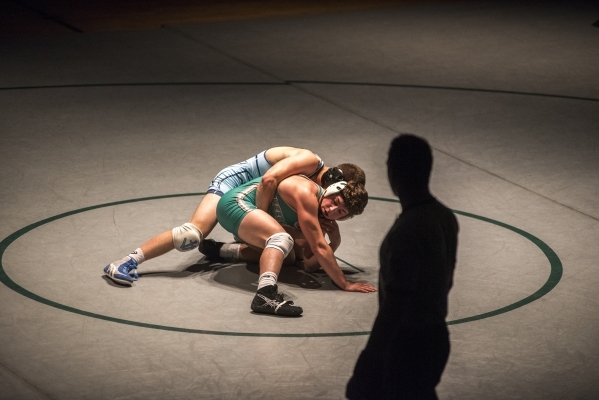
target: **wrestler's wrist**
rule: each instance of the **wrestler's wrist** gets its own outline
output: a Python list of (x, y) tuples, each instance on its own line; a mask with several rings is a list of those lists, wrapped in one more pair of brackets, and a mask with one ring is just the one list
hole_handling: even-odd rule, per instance
[(344, 280), (343, 284), (341, 285), (343, 286), (339, 286), (345, 291), (348, 291), (350, 289), (351, 283), (350, 281)]

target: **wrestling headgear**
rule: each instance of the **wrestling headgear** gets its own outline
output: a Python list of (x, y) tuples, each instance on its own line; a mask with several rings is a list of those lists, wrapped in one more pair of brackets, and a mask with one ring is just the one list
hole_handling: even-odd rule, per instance
[(331, 167), (322, 175), (321, 180), (323, 188), (327, 188), (331, 185), (339, 182), (344, 181), (344, 176), (343, 172), (340, 168), (336, 167)]
[[(340, 180), (340, 181), (332, 183), (331, 185), (326, 188), (322, 196), (322, 198), (343, 192), (343, 189), (347, 186), (347, 182)], [(339, 221), (344, 221), (353, 218), (353, 215), (350, 214), (345, 217), (336, 220)], [(332, 167), (337, 169), (341, 172), (341, 176), (342, 174), (341, 170), (336, 167)]]

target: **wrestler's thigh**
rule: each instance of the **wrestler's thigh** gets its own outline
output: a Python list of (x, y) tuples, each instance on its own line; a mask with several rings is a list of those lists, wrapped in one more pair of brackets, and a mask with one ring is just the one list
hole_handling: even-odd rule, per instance
[(205, 238), (213, 230), (217, 223), (216, 208), (221, 197), (212, 193), (207, 193), (202, 199), (192, 216), (189, 222), (198, 227)]
[(284, 233), (285, 231), (279, 223), (272, 216), (261, 210), (257, 209), (250, 212), (245, 216), (240, 225), (238, 231), (238, 235), (242, 240), (251, 245), (264, 249), (266, 240), (275, 233)]

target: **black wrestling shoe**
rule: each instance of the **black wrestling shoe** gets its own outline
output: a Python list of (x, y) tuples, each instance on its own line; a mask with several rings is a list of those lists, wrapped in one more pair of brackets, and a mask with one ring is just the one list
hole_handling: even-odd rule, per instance
[(206, 260), (214, 262), (221, 262), (225, 260), (220, 256), (220, 250), (224, 244), (223, 242), (217, 242), (212, 239), (204, 239), (198, 247), (199, 252), (206, 256)]
[(284, 295), (278, 293), (278, 289), (277, 285), (269, 285), (258, 290), (251, 304), (251, 310), (257, 313), (271, 314), (283, 316), (300, 316), (303, 311), (302, 307), (294, 306), (292, 301), (284, 301), (283, 299)]

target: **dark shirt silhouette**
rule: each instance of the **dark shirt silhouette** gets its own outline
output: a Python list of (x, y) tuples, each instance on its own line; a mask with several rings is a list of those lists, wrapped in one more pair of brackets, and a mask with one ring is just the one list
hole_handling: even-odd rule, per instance
[(397, 173), (390, 172), (390, 180), (395, 193), (400, 195), (403, 210), (386, 236), (380, 248), (379, 309), (368, 343), (359, 358), (346, 392), (348, 399), (436, 399), (435, 387), (439, 382), (449, 355), (449, 334), (446, 324), (448, 292), (452, 286), (456, 257), (458, 226), (455, 215), (428, 192), (429, 165), (425, 183), (414, 186), (399, 177)]

